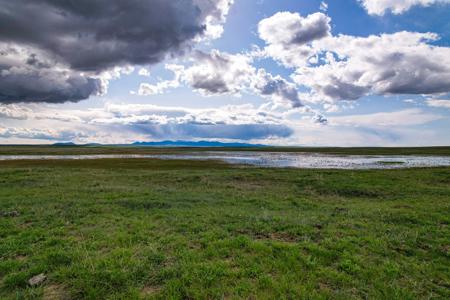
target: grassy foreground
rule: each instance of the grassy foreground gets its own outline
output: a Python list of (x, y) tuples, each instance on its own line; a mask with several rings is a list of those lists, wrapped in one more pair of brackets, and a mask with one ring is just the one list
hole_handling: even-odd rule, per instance
[[(0, 299), (129, 299), (150, 298), (173, 299), (221, 299), (225, 298), (276, 299), (431, 299), (450, 299), (450, 168), (356, 171), (270, 169), (230, 166), (216, 162), (105, 159), (92, 161), (22, 161), (0, 162)], [(44, 272), (48, 279), (39, 287), (29, 287), (26, 282), (30, 277)]]

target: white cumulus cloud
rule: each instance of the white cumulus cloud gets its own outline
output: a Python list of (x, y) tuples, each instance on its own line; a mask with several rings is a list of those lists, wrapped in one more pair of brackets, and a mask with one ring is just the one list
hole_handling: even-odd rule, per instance
[(260, 38), (264, 40), (267, 44), (264, 50), (266, 56), (271, 57), (289, 67), (306, 64), (308, 58), (314, 54), (313, 49), (308, 45), (313, 41), (322, 39), (330, 35), (331, 28), (330, 23), (331, 19), (323, 13), (315, 13), (304, 17), (297, 13), (285, 12), (279, 12), (274, 15), (261, 21), (258, 26), (258, 31)]
[(390, 11), (394, 14), (400, 14), (405, 12), (415, 6), (428, 6), (439, 3), (450, 3), (450, 0), (359, 0), (368, 13), (372, 15), (378, 15), (382, 16), (387, 12), (385, 11)]
[[(298, 86), (305, 87), (310, 90), (309, 95), (303, 94), (301, 99), (312, 102), (332, 102), (336, 100), (355, 100), (368, 95), (417, 94), (436, 94), (450, 92), (450, 48), (432, 45), (431, 42), (438, 40), (439, 36), (433, 33), (420, 33), (403, 31), (390, 34), (373, 35), (366, 37), (359, 37), (347, 35), (331, 35), (330, 31), (329, 18), (323, 14), (318, 13), (303, 17), (295, 13), (282, 12), (263, 20), (259, 24), (259, 36), (268, 44), (263, 51), (265, 55), (274, 59), (288, 68), (294, 68), (294, 73), (291, 77)], [(305, 33), (304, 28), (313, 28)]]

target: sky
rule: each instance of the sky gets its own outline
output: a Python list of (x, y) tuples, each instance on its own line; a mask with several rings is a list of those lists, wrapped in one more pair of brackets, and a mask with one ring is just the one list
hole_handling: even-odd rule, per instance
[(163, 0), (40, 0), (0, 0), (0, 144), (50, 144), (59, 142), (121, 144), (143, 141), (170, 140), (240, 142), (287, 146), (425, 146), (450, 145), (450, 0)]

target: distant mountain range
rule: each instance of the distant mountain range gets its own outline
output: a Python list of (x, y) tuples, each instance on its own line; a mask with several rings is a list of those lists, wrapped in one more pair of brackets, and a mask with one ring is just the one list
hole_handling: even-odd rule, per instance
[(74, 143), (70, 142), (66, 143), (56, 143), (52, 145), (56, 146), (127, 146), (150, 147), (218, 147), (239, 148), (262, 147), (267, 147), (261, 144), (235, 143), (226, 143), (214, 141), (174, 141), (166, 140), (168, 141), (150, 142), (137, 142), (130, 144), (113, 144), (115, 145), (107, 144), (90, 144), (78, 145)]

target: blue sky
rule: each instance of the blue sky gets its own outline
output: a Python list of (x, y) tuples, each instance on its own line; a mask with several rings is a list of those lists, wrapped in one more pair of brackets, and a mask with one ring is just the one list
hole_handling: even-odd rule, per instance
[[(0, 143), (37, 143), (74, 142), (127, 143), (137, 141), (180, 140), (209, 140), (249, 142), (279, 145), (334, 146), (416, 146), (450, 145), (450, 1), (401, 0), (385, 1), (363, 0), (306, 1), (300, 0), (181, 0), (168, 4), (158, 0), (148, 0), (143, 8), (131, 9), (120, 27), (107, 34), (94, 22), (91, 29), (77, 23), (81, 13), (72, 7), (59, 6), (69, 17), (55, 21), (73, 25), (80, 32), (66, 32), (50, 44), (51, 26), (42, 25), (42, 40), (32, 40), (27, 37), (39, 30), (20, 18), (29, 7), (6, 3), (0, 11), (0, 21), (18, 23), (12, 35), (0, 31), (0, 49), (7, 53), (0, 61), (0, 81)], [(114, 16), (99, 12), (97, 18), (118, 24)], [(99, 39), (100, 32), (110, 40), (84, 40), (81, 33)], [(133, 38), (137, 28), (145, 34), (140, 41)], [(65, 44), (69, 37), (75, 39), (74, 46), (68, 50)], [(42, 15), (49, 14), (49, 5), (43, 0)], [(30, 57), (45, 63), (30, 64)], [(196, 32), (186, 33), (186, 28), (198, 28)], [(110, 53), (119, 46), (125, 49), (117, 53)], [(174, 21), (157, 20), (170, 16)], [(94, 3), (81, 1), (80, 7)], [(97, 0), (99, 7), (107, 2)], [(104, 59), (98, 53), (112, 56)], [(156, 46), (167, 42), (168, 47)], [(148, 14), (137, 14), (140, 9)], [(105, 50), (102, 43), (109, 43)], [(115, 0), (110, 3), (114, 9)]]

